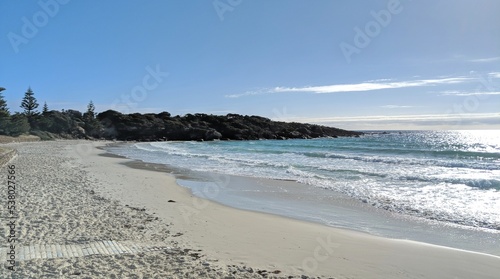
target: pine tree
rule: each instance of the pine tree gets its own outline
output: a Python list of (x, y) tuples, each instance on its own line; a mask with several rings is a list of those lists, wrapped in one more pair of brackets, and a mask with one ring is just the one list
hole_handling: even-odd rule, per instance
[(43, 111), (42, 109), (42, 114), (45, 115), (47, 114), (49, 110), (48, 111), (48, 107), (46, 102), (44, 102)]
[(8, 117), (10, 114), (7, 107), (7, 103), (3, 96), (1, 92), (5, 90), (5, 88), (1, 87), (0, 88), (0, 117)]
[(92, 136), (99, 136), (100, 130), (101, 130), (101, 126), (100, 122), (96, 119), (95, 111), (95, 107), (92, 101), (90, 101), (87, 107), (87, 111), (83, 114), (83, 118), (85, 125), (84, 127), (87, 134), (87, 135)]
[(3, 96), (1, 92), (5, 90), (5, 88), (1, 87), (0, 88), (0, 134), (4, 134), (5, 135), (9, 133), (10, 123), (10, 114), (8, 110), (6, 101)]
[(39, 106), (33, 92), (30, 87), (29, 87), (22, 101), (21, 108), (22, 108), (24, 109), (24, 113), (30, 118), (31, 116), (37, 114), (36, 109)]
[(87, 111), (86, 114), (89, 120), (91, 120), (95, 119), (95, 107), (92, 101), (90, 101), (87, 107)]

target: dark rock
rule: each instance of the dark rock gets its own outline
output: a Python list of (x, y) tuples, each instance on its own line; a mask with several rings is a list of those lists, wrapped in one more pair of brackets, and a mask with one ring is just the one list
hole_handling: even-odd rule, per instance
[(275, 121), (263, 117), (233, 114), (223, 116), (198, 113), (172, 117), (169, 112), (138, 114), (140, 113), (124, 114), (112, 110), (108, 110), (98, 114), (96, 118), (89, 120), (86, 114), (73, 110), (60, 111), (49, 111), (38, 117), (31, 123), (32, 133), (37, 133), (45, 139), (63, 138), (67, 139), (78, 138), (92, 139), (97, 138), (112, 140), (137, 141), (155, 141), (178, 140), (201, 141), (226, 140), (289, 139), (306, 139), (322, 137), (359, 137), (363, 133), (348, 131), (331, 127), (310, 124), (296, 123), (290, 123)]
[(204, 140), (208, 140), (209, 141), (214, 140), (218, 139), (217, 140), (222, 138), (222, 134), (214, 129), (210, 129), (205, 132)]
[(246, 116), (235, 114), (230, 114), (223, 116), (200, 114), (188, 114), (183, 117), (179, 116), (171, 117), (167, 111), (157, 114), (122, 114), (115, 111), (109, 110), (96, 115), (102, 126), (102, 138), (108, 139), (146, 141), (175, 140), (196, 140), (200, 141), (225, 140), (246, 140), (269, 139), (303, 139), (323, 137), (354, 136), (358, 136), (362, 133), (343, 130), (335, 128), (310, 124), (278, 122), (259, 116)]

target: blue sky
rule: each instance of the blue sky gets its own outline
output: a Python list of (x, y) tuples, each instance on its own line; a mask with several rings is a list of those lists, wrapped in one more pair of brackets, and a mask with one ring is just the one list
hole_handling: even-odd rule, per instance
[(0, 0), (0, 9), (4, 12), (0, 20), (0, 85), (8, 90), (3, 92), (11, 111), (20, 111), (19, 105), (26, 89), (31, 86), (40, 104), (46, 101), (50, 109), (75, 109), (83, 111), (91, 99), (99, 112), (112, 108), (125, 113), (169, 111), (173, 114), (200, 113), (224, 114), (233, 113), (263, 116), (278, 120), (318, 123), (348, 129), (500, 129), (500, 1), (380, 0), (353, 1), (259, 0), (214, 0), (201, 1), (169, 0), (132, 1), (62, 0), (14, 1)]

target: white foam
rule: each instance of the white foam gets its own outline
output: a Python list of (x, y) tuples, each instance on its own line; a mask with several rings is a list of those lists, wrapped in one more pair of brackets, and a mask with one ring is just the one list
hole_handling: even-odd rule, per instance
[[(451, 159), (448, 157), (434, 157), (440, 155), (435, 153), (413, 155), (409, 154), (365, 154), (363, 150), (376, 150), (377, 145), (370, 147), (370, 142), (353, 142), (353, 151), (348, 150), (349, 144), (339, 144), (337, 139), (331, 140), (297, 141), (207, 142), (172, 142), (138, 143), (131, 149), (121, 149), (121, 155), (152, 162), (163, 163), (199, 171), (209, 171), (236, 175), (295, 180), (303, 183), (341, 192), (360, 200), (364, 200), (386, 209), (475, 226), (496, 225), (500, 227), (500, 191), (496, 188), (500, 183), (500, 160)], [(470, 151), (483, 152), (492, 148), (498, 151), (498, 145), (483, 145), (468, 147)]]

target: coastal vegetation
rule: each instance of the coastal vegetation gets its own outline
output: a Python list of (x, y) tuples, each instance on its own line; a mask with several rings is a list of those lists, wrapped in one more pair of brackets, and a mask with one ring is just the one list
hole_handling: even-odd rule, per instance
[(39, 105), (34, 93), (31, 88), (26, 91), (20, 107), (25, 111), (21, 112), (10, 113), (6, 102), (1, 92), (6, 89), (0, 86), (0, 135), (13, 136), (28, 134), (38, 136), (44, 140), (63, 138), (68, 139), (106, 139), (147, 141), (170, 140), (235, 140), (312, 138), (348, 136), (359, 136), (361, 133), (320, 125), (274, 121), (264, 117), (233, 114), (228, 114), (224, 116), (199, 113), (173, 116), (167, 112), (142, 114), (138, 113), (125, 114), (112, 110), (96, 113), (94, 103), (90, 101), (84, 113), (73, 109), (63, 110), (50, 110), (48, 105), (45, 101), (41, 113), (37, 109)]

